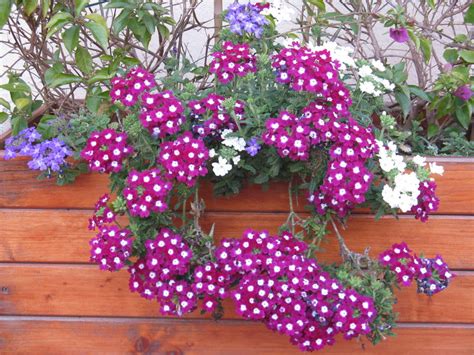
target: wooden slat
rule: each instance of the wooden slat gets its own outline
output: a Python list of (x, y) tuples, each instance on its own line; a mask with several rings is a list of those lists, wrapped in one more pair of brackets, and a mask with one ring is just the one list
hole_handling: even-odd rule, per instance
[[(87, 230), (87, 220), (92, 212), (81, 210), (40, 210), (0, 209), (0, 223), (2, 234), (0, 241), (0, 261), (29, 262), (72, 262), (86, 263), (89, 258), (89, 240), (95, 233)], [(355, 215), (349, 220), (348, 229), (342, 232), (350, 248), (362, 252), (367, 246), (371, 246), (371, 254), (375, 257), (393, 244), (405, 240), (413, 250), (431, 257), (437, 253), (441, 254), (453, 269), (474, 269), (474, 260), (471, 252), (474, 248), (472, 233), (474, 229), (474, 216), (433, 216), (428, 223), (422, 223), (409, 216), (402, 216), (400, 221), (388, 216), (376, 222), (371, 215)], [(216, 239), (227, 237), (240, 237), (246, 228), (266, 229), (275, 234), (279, 226), (286, 221), (286, 214), (246, 213), (227, 213), (207, 213), (202, 220), (203, 229), (208, 231), (214, 222)], [(322, 253), (318, 256), (321, 260), (331, 262), (339, 261), (337, 244), (333, 236), (328, 236), (328, 243), (322, 243)]]
[[(129, 291), (128, 286), (128, 273), (124, 271), (116, 273), (99, 271), (94, 265), (0, 264), (0, 315), (88, 316), (118, 316), (141, 317), (159, 315), (157, 302), (148, 301)], [(400, 321), (407, 322), (474, 323), (474, 318), (472, 306), (474, 299), (474, 272), (461, 272), (448, 289), (432, 298), (417, 294), (414, 286), (402, 290), (399, 295), (399, 302), (396, 306), (396, 311), (400, 312)], [(226, 302), (227, 317), (236, 318), (231, 301)], [(198, 311), (188, 316), (192, 318), (201, 317)]]
[[(80, 176), (74, 184), (58, 188), (52, 180), (38, 182), (35, 178), (38, 173), (28, 170), (24, 160), (5, 161), (0, 159), (0, 208), (16, 207), (25, 208), (92, 208), (99, 196), (108, 190), (107, 175), (91, 174)], [(474, 159), (448, 160), (435, 158), (436, 161), (442, 161), (446, 171), (443, 177), (437, 177), (439, 188), (438, 192), (441, 202), (439, 213), (444, 214), (474, 214)], [(263, 192), (261, 186), (249, 186), (242, 191), (237, 198), (215, 198), (212, 194), (212, 187), (206, 183), (201, 194), (206, 201), (207, 211), (252, 211), (257, 212), (268, 211), (288, 211), (288, 202), (287, 185), (283, 183), (275, 183), (270, 185), (270, 191)], [(303, 195), (297, 209), (302, 211), (305, 203)]]
[[(302, 354), (299, 350), (288, 342), (287, 337), (268, 331), (262, 324), (238, 321), (182, 321), (176, 320), (124, 319), (38, 318), (0, 317), (0, 353), (58, 354), (110, 353), (117, 354), (142, 353), (164, 354), (211, 355), (217, 354), (236, 355), (247, 354), (272, 355)], [(436, 326), (432, 328), (402, 325), (401, 329), (396, 329), (397, 337), (391, 337), (374, 347), (364, 339), (361, 343), (356, 340), (346, 341), (338, 337), (335, 345), (325, 349), (323, 354), (338, 354), (345, 353), (369, 355), (374, 354), (405, 354), (430, 355), (434, 353), (463, 355), (472, 354), (473, 348), (474, 329), (470, 327), (452, 327)]]

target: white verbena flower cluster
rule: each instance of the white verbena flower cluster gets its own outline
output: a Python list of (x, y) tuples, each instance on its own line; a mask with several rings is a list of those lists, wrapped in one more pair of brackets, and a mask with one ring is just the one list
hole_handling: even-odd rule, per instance
[[(383, 200), (392, 208), (400, 209), (403, 213), (411, 210), (413, 206), (418, 205), (418, 198), (420, 194), (419, 186), (421, 181), (418, 173), (426, 164), (426, 158), (422, 157), (418, 155), (412, 158), (412, 162), (415, 166), (414, 171), (406, 172), (407, 164), (401, 155), (397, 154), (397, 147), (395, 143), (391, 141), (386, 143), (376, 140), (379, 151), (377, 155), (381, 169), (388, 174), (389, 182), (383, 187), (382, 194)], [(444, 171), (443, 167), (431, 162), (429, 165), (431, 174), (442, 174)]]
[(282, 0), (274, 0), (270, 1), (270, 5), (271, 4), (269, 8), (263, 9), (260, 13), (265, 16), (269, 15), (273, 16), (277, 24), (286, 21), (291, 21), (294, 17), (295, 11), (292, 7), (286, 6)]
[(234, 155), (228, 159), (222, 156), (218, 155), (214, 149), (209, 150), (209, 155), (211, 159), (217, 156), (217, 162), (212, 162), (212, 167), (213, 171), (216, 176), (224, 176), (228, 174), (232, 169), (233, 165), (232, 164), (236, 165), (240, 162), (241, 156), (237, 153), (245, 150), (246, 143), (244, 139), (239, 137), (228, 137), (229, 133), (234, 133), (230, 130), (224, 130), (221, 134), (221, 138), (223, 139), (222, 144), (233, 149), (234, 151)]
[(359, 90), (363, 92), (371, 95), (377, 97), (388, 91), (394, 91), (395, 85), (388, 80), (377, 75), (377, 72), (384, 72), (386, 69), (384, 65), (381, 61), (377, 60), (371, 60), (370, 62), (362, 64), (358, 69), (359, 81)]

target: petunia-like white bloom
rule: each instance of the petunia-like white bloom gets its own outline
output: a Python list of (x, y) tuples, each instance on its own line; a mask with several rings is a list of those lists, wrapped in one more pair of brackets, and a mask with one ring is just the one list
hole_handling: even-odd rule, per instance
[(212, 165), (213, 171), (216, 176), (224, 176), (232, 169), (232, 165), (228, 162), (228, 160), (220, 156), (219, 155), (218, 162), (217, 162), (212, 163)]
[(406, 168), (406, 164), (404, 161), (403, 156), (397, 154), (397, 148), (396, 144), (392, 141), (388, 142), (386, 146), (382, 141), (376, 140), (376, 143), (380, 151), (377, 154), (379, 161), (380, 166), (383, 171), (388, 172), (392, 171), (394, 169), (398, 170), (398, 172), (404, 172)]
[(270, 7), (262, 10), (260, 13), (265, 16), (272, 15), (275, 19), (277, 24), (286, 21), (291, 21), (294, 16), (295, 11), (292, 7), (286, 6), (282, 0), (274, 0), (270, 2)]
[(414, 164), (415, 164), (421, 167), (425, 166), (426, 162), (426, 158), (423, 157), (419, 155), (415, 155), (412, 160)]
[(223, 138), (222, 144), (226, 145), (226, 146), (234, 148), (236, 151), (240, 152), (245, 150), (245, 148), (246, 144), (245, 139), (237, 137), (227, 137), (229, 134), (234, 133), (230, 130), (224, 130), (221, 135), (222, 140)]
[(444, 167), (440, 165), (436, 165), (438, 164), (435, 162), (431, 163), (429, 163), (430, 172), (433, 174), (443, 175), (444, 171)]
[(418, 197), (420, 193), (419, 188), (420, 181), (414, 172), (406, 174), (402, 173), (396, 176), (394, 182), (394, 187), (390, 187), (389, 185), (385, 185), (382, 191), (382, 198), (388, 203), (391, 208), (399, 208), (403, 212), (409, 212), (413, 206), (417, 205), (418, 201)]
[(362, 77), (372, 76), (373, 71), (372, 70), (369, 65), (364, 65), (360, 67), (358, 71), (359, 76)]
[(384, 72), (386, 69), (383, 63), (379, 60), (371, 60), (371, 65), (377, 70), (381, 72)]

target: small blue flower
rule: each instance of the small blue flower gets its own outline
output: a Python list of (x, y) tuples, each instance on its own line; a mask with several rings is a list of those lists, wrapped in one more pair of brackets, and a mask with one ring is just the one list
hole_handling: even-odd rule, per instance
[(248, 154), (253, 157), (253, 156), (257, 155), (257, 154), (261, 148), (262, 147), (258, 144), (257, 139), (256, 137), (252, 137), (247, 143), (247, 145), (245, 149)]
[(234, 2), (228, 7), (228, 11), (225, 18), (229, 23), (231, 32), (240, 35), (247, 33), (253, 35), (258, 39), (262, 36), (264, 28), (269, 22), (264, 16), (260, 14), (260, 9), (252, 3), (240, 4), (238, 2)]

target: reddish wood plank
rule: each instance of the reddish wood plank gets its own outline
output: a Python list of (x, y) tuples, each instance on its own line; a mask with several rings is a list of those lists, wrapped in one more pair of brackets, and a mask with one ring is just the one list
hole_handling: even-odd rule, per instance
[[(108, 190), (107, 185), (107, 175), (91, 174), (80, 176), (74, 184), (62, 187), (57, 187), (53, 181), (36, 181), (36, 172), (28, 170), (24, 160), (5, 161), (0, 159), (0, 208), (14, 207), (27, 208), (92, 208), (99, 196)], [(436, 157), (435, 161), (442, 161), (446, 171), (443, 177), (437, 177), (441, 202), (439, 213), (444, 214), (474, 214), (474, 159), (448, 160)], [(237, 197), (225, 198), (217, 198), (213, 196), (211, 186), (205, 183), (201, 195), (206, 201), (207, 211), (252, 211), (256, 212), (269, 211), (288, 211), (288, 202), (287, 185), (283, 183), (275, 183), (270, 185), (270, 191), (266, 192), (262, 191), (262, 187), (257, 185), (246, 187)], [(305, 203), (303, 194), (297, 210), (302, 211)]]
[[(271, 355), (301, 354), (297, 348), (289, 344), (286, 337), (267, 330), (262, 324), (238, 321), (181, 321), (177, 320), (121, 319), (42, 318), (0, 317), (0, 332), (1, 336), (0, 351), (4, 353), (17, 353), (20, 349), (22, 353), (59, 354), (107, 353), (122, 354), (128, 353), (167, 354), (205, 354), (209, 355), (220, 354), (233, 355), (250, 354)], [(325, 349), (323, 354), (381, 354), (394, 355), (405, 354), (430, 355), (434, 353), (447, 354), (472, 354), (473, 347), (474, 331), (473, 327), (437, 326), (430, 328), (415, 325), (396, 328), (397, 336), (391, 337), (374, 347), (364, 339), (362, 343), (356, 340), (348, 341), (338, 338), (335, 345)]]
[[(89, 258), (89, 239), (95, 234), (87, 229), (87, 221), (92, 211), (76, 210), (38, 210), (0, 209), (0, 223), (2, 230), (0, 241), (0, 261), (33, 262), (87, 262)], [(399, 221), (389, 216), (376, 222), (371, 215), (355, 215), (349, 220), (348, 229), (343, 233), (350, 248), (362, 252), (367, 246), (371, 245), (371, 255), (376, 256), (394, 243), (405, 240), (412, 249), (429, 256), (439, 252), (453, 269), (474, 269), (474, 260), (471, 252), (474, 247), (472, 232), (474, 228), (474, 216), (433, 216), (428, 223), (422, 223), (409, 216), (402, 216)], [(286, 214), (250, 213), (207, 213), (202, 220), (203, 229), (208, 231), (214, 222), (216, 239), (224, 237), (239, 237), (246, 228), (266, 229), (273, 233), (277, 232), (278, 228), (286, 219)], [(318, 257), (322, 260), (332, 262), (339, 261), (338, 246), (333, 236), (328, 236), (328, 242), (322, 245), (323, 250)]]
[[(116, 273), (100, 271), (93, 265), (0, 264), (0, 287), (3, 291), (0, 295), (0, 315), (37, 315), (60, 316), (127, 316), (136, 317), (159, 316), (157, 302), (144, 300), (128, 290), (128, 273), (124, 271)], [(400, 321), (407, 322), (470, 323), (474, 323), (473, 308), (468, 306), (474, 303), (474, 272), (461, 272), (448, 289), (432, 298), (417, 294), (414, 286), (400, 292), (396, 311), (400, 312)], [(233, 312), (232, 302), (226, 302), (227, 318), (239, 318)], [(198, 311), (189, 316), (189, 318), (201, 318)]]

